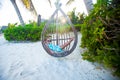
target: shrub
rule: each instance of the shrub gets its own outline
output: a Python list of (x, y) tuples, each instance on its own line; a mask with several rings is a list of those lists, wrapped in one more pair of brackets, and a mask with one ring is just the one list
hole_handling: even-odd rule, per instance
[(84, 21), (84, 23), (81, 28), (82, 38), (82, 42), (81, 46), (83, 47), (87, 47), (87, 51), (83, 54), (82, 53), (83, 59), (86, 59), (90, 61), (95, 62), (95, 61), (103, 64), (107, 67), (114, 69), (114, 74), (120, 76), (120, 20), (119, 22), (120, 18), (120, 9), (119, 0), (98, 0), (98, 3), (94, 6), (94, 10), (89, 14)]
[(26, 24), (24, 27), (20, 25), (18, 26), (11, 27), (7, 28), (4, 32), (4, 36), (6, 40), (11, 41), (39, 41), (41, 37), (41, 33), (44, 23), (41, 24), (43, 25), (38, 27), (37, 24), (33, 23), (35, 24), (31, 23), (30, 24)]

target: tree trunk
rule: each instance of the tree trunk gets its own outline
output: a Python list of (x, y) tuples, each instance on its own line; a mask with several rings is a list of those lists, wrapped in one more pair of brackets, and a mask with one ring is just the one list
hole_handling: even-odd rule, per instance
[(14, 7), (19, 19), (22, 26), (24, 26), (25, 25), (22, 17), (18, 7), (16, 3), (16, 0), (10, 0)]
[(29, 0), (30, 4), (30, 10), (34, 12), (32, 13), (36, 14), (34, 15), (37, 16), (37, 12), (33, 4), (32, 0)]
[(28, 11), (29, 10), (33, 15), (35, 20), (37, 19), (37, 12), (33, 4), (33, 1), (31, 0), (21, 0), (21, 1)]
[(93, 8), (93, 4), (92, 0), (83, 0), (85, 6), (87, 11), (87, 16)]

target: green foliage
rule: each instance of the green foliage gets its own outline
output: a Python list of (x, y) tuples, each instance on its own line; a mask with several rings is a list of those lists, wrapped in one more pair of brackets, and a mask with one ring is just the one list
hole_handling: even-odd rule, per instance
[(29, 23), (31, 24), (26, 24), (24, 27), (20, 25), (16, 26), (17, 25), (11, 25), (13, 24), (9, 25), (8, 24), (9, 28), (7, 28), (4, 32), (4, 36), (6, 40), (11, 41), (39, 41), (41, 36), (41, 33), (43, 26), (45, 23), (42, 23), (41, 26), (38, 27), (36, 23), (34, 22)]
[(8, 26), (10, 28), (12, 28), (16, 26), (17, 24), (18, 23), (13, 24), (9, 23)]
[(73, 24), (82, 24), (84, 20), (84, 16), (86, 15), (78, 13), (76, 16), (75, 12), (76, 8), (74, 8), (73, 11), (68, 13), (68, 15), (70, 18)]
[(74, 26), (78, 32), (79, 30), (80, 32), (81, 24), (83, 24), (85, 17), (85, 15), (83, 14), (78, 13), (76, 16), (75, 11), (76, 8), (74, 8), (73, 11), (68, 13), (69, 18), (70, 16), (71, 21), (74, 25)]
[(119, 0), (99, 0), (96, 2), (98, 3), (94, 5), (94, 8), (89, 15), (85, 18), (84, 23), (83, 22), (81, 29), (82, 37), (81, 41), (82, 39), (81, 47), (86, 47), (87, 49), (85, 53), (83, 55), (82, 53), (83, 59), (86, 59), (90, 61), (95, 62), (95, 61), (103, 64), (107, 67), (109, 67), (115, 70), (114, 73), (116, 75), (120, 76), (120, 21), (119, 23), (120, 17), (120, 8)]
[(78, 22), (79, 17), (75, 15), (75, 7), (72, 12), (69, 12), (69, 16), (73, 24), (77, 24)]
[(77, 31), (80, 31), (81, 29), (81, 24), (75, 24), (74, 26)]

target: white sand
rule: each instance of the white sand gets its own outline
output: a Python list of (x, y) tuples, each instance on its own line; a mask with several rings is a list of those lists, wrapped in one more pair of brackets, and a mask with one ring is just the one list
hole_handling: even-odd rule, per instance
[[(83, 52), (83, 49), (79, 47), (80, 41), (80, 39), (79, 42), (77, 46), (77, 47), (73, 53), (66, 57), (60, 58), (56, 58), (49, 55), (45, 52), (41, 44), (41, 42), (27, 43), (11, 43), (5, 40), (3, 36), (4, 35), (0, 36), (0, 80), (119, 80), (118, 78), (113, 76), (110, 71), (106, 70), (102, 67), (97, 65), (97, 66), (87, 61), (82, 59), (81, 53)], [(81, 38), (81, 35), (79, 35), (79, 39)]]

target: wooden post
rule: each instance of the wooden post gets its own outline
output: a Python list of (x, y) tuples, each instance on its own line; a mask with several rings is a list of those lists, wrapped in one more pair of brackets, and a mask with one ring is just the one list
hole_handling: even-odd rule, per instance
[(37, 21), (37, 25), (40, 26), (41, 20), (41, 15), (39, 13)]

